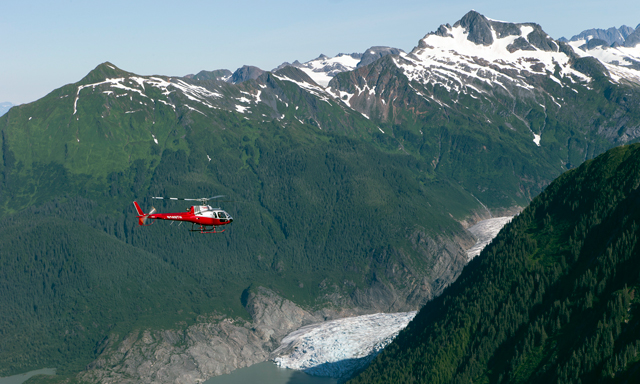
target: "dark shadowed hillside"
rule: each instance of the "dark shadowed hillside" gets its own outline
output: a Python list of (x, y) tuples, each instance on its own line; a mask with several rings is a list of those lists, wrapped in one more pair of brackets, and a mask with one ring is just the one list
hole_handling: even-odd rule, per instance
[(640, 377), (640, 309), (638, 296), (640, 285), (640, 248), (638, 241), (640, 218), (640, 144), (613, 149), (558, 178), (498, 235), (486, 249), (464, 269), (459, 279), (440, 296), (423, 307), (414, 320), (354, 383), (462, 383), (477, 382), (516, 383), (637, 382)]

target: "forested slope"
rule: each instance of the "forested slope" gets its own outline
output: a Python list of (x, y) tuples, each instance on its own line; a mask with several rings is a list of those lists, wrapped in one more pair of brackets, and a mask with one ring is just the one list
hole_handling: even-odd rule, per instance
[(37, 222), (33, 223), (34, 216), (2, 221), (0, 229), (0, 300), (2, 307), (0, 314), (1, 357), (5, 371), (22, 367), (58, 366), (63, 369), (82, 370), (104, 346), (102, 342), (110, 332), (121, 333), (138, 324), (152, 324), (158, 327), (173, 327), (177, 321), (194, 321), (199, 313), (210, 311), (221, 305), (207, 296), (192, 277), (176, 270), (153, 254), (120, 241), (103, 232), (80, 223), (53, 217), (37, 217)]
[[(473, 240), (453, 218), (461, 218), (482, 206), (459, 186), (437, 177), (424, 161), (370, 141), (322, 131), (312, 125), (249, 121), (232, 112), (213, 112), (209, 120), (196, 113), (162, 116), (167, 107), (158, 102), (154, 126), (169, 126), (167, 137), (140, 143), (135, 136), (144, 119), (121, 120), (126, 129), (112, 124), (108, 137), (82, 138), (82, 132), (93, 135), (105, 125), (89, 123), (80, 127), (80, 141), (61, 142), (67, 133), (52, 120), (41, 124), (28, 116), (48, 107), (52, 116), (73, 112), (73, 105), (56, 106), (46, 99), (9, 114), (5, 123), (23, 118), (32, 125), (23, 131), (3, 126), (3, 164), (0, 185), (0, 203), (4, 208), (0, 236), (3, 283), (0, 307), (7, 309), (0, 318), (0, 375), (46, 366), (56, 366), (59, 373), (77, 372), (101, 352), (102, 340), (114, 331), (122, 335), (136, 327), (178, 328), (202, 315), (217, 312), (227, 317), (248, 316), (241, 303), (242, 292), (251, 286), (265, 286), (307, 308), (354, 306), (384, 311), (404, 305), (414, 308), (455, 277), (466, 261), (457, 240), (471, 244)], [(186, 226), (161, 221), (149, 227), (138, 227), (132, 203), (136, 199), (147, 212), (153, 204), (161, 212), (183, 211), (189, 205), (152, 201), (149, 196), (201, 197), (223, 194), (235, 202), (222, 205), (235, 219), (222, 235), (201, 235), (188, 232)], [(43, 132), (50, 134), (49, 145), (61, 147), (50, 155), (28, 147), (41, 141)], [(17, 131), (34, 138), (30, 141), (9, 141)], [(117, 162), (130, 155), (130, 164), (121, 170)], [(366, 293), (373, 284), (377, 286), (377, 297)], [(129, 137), (122, 142), (112, 138), (121, 134)], [(79, 106), (78, 116), (81, 122), (85, 117)], [(113, 115), (118, 105), (111, 105)]]
[(440, 296), (424, 306), (413, 321), (353, 383), (460, 383), (481, 382), (516, 383), (637, 382), (640, 378), (640, 302), (637, 295), (640, 284), (640, 248), (638, 241), (640, 218), (640, 144), (615, 148), (558, 178), (499, 234), (489, 246), (464, 269), (459, 279)]

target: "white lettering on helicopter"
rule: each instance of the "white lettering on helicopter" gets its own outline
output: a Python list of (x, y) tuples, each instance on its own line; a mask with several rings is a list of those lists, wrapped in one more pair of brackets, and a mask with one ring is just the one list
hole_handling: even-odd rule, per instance
[(180, 219), (183, 217), (181, 216), (167, 216), (168, 219)]

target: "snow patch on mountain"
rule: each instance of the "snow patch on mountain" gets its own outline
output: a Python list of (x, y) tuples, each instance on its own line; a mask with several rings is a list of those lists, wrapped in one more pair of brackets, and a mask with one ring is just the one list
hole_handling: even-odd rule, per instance
[(159, 99), (158, 101), (168, 106), (172, 107), (172, 108), (175, 112), (175, 105), (174, 105), (163, 100)]
[(299, 87), (316, 96), (321, 100), (326, 102), (330, 104), (329, 100), (333, 100), (333, 97), (329, 94), (327, 92), (324, 88), (317, 86), (308, 83), (295, 80), (288, 77), (272, 74), (272, 76), (282, 81), (286, 81), (294, 83)]
[(351, 99), (355, 94), (344, 91), (334, 89), (331, 87), (326, 88), (326, 89), (329, 94), (332, 94), (337, 96), (337, 98), (350, 108), (351, 108), (350, 101)]
[(317, 58), (304, 63), (296, 61), (293, 64), (285, 63), (273, 70), (275, 71), (285, 66), (290, 65), (299, 68), (304, 72), (315, 82), (323, 87), (326, 87), (331, 79), (338, 73), (354, 70), (357, 66), (361, 59), (362, 54), (353, 53), (355, 54), (339, 54), (334, 57), (328, 57), (324, 55), (321, 55)]
[(609, 72), (610, 78), (617, 83), (624, 79), (640, 84), (640, 43), (634, 47), (629, 47), (619, 46), (615, 47), (599, 46), (592, 49), (586, 49), (583, 39), (577, 41), (572, 41), (568, 43), (573, 49), (576, 54), (581, 57), (593, 57), (600, 61), (606, 68)]
[(534, 137), (533, 142), (538, 146), (540, 146), (541, 135), (538, 135), (534, 133)]
[(186, 104), (184, 104), (186, 108), (187, 107), (190, 110), (194, 111), (203, 115), (206, 116), (204, 113)]
[[(83, 89), (91, 87), (92, 88), (105, 85), (113, 89), (118, 89), (128, 91), (124, 94), (115, 94), (113, 90), (102, 91), (108, 96), (114, 95), (118, 97), (124, 96), (130, 93), (135, 93), (143, 97), (147, 98), (145, 84), (160, 89), (165, 97), (177, 90), (190, 100), (206, 106), (210, 108), (216, 108), (207, 100), (214, 98), (223, 98), (222, 94), (212, 91), (200, 86), (189, 84), (179, 79), (172, 81), (167, 80), (157, 77), (151, 77), (147, 78), (135, 76), (130, 77), (112, 78), (108, 78), (104, 81), (88, 84), (78, 86), (74, 103), (74, 108), (73, 115), (77, 114), (77, 105), (80, 98), (80, 94)], [(158, 100), (168, 105), (164, 100)], [(131, 100), (133, 96), (129, 95)], [(196, 109), (186, 106), (194, 110)]]

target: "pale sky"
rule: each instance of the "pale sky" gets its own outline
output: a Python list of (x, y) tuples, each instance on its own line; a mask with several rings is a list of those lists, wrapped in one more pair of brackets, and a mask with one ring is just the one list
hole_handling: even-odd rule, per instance
[(191, 0), (176, 1), (154, 0), (101, 1), (83, 0), (44, 1), (36, 0), (14, 1), (0, 4), (0, 102), (27, 103), (39, 99), (54, 89), (77, 81), (102, 62), (109, 61), (123, 69), (141, 75), (165, 75), (180, 76), (205, 70), (226, 68), (232, 71), (246, 64), (269, 70), (286, 61), (308, 61), (322, 53), (331, 56), (341, 53), (363, 52), (371, 46), (379, 45), (411, 50), (424, 35), (437, 29), (440, 24), (454, 23), (472, 8), (491, 19), (515, 22), (537, 22), (553, 38), (570, 37), (586, 29), (627, 25), (635, 28), (640, 22), (640, 0), (589, 1), (509, 0), (446, 1), (374, 0), (276, 0), (264, 1), (246, 0), (242, 2)]

